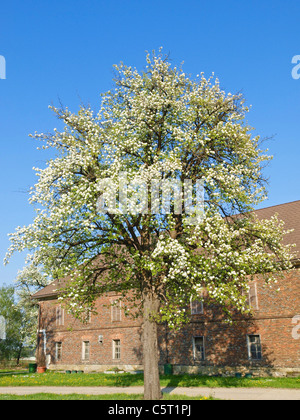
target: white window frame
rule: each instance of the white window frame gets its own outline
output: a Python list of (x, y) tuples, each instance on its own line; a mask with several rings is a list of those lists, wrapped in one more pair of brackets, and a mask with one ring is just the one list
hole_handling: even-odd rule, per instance
[(199, 315), (204, 313), (203, 296), (203, 292), (199, 295), (199, 299), (193, 299), (193, 298), (191, 295), (190, 301), (190, 305), (191, 315)]
[[(248, 296), (249, 308), (253, 310), (257, 310), (259, 309), (258, 302), (257, 286), (257, 282), (256, 281), (254, 282), (249, 283), (249, 294)], [(255, 301), (254, 306), (251, 302), (252, 298)], [(254, 292), (254, 293), (251, 292), (255, 291)]]
[[(62, 342), (56, 342), (55, 345), (55, 360), (57, 361), (61, 361), (62, 359)], [(58, 357), (59, 355), (60, 353), (60, 357)]]
[(63, 326), (64, 324), (64, 310), (61, 305), (57, 305), (56, 308), (56, 326)]
[[(85, 361), (89, 361), (90, 359), (90, 341), (84, 340), (86, 341), (82, 341), (82, 360)], [(88, 353), (87, 351), (88, 348)]]
[[(248, 334), (247, 337), (247, 341), (248, 359), (251, 361), (261, 361), (263, 358), (262, 349), (262, 345), (261, 336), (258, 334)], [(260, 358), (253, 358), (252, 355), (251, 350), (251, 346), (250, 337), (258, 337), (259, 339), (260, 352), (261, 356)]]
[(120, 299), (116, 299), (111, 301), (111, 322), (120, 322), (122, 321), (122, 317), (121, 313), (122, 309), (122, 303)]
[(88, 308), (89, 309), (86, 309), (85, 317), (85, 321), (84, 321), (86, 324), (91, 323), (92, 317), (91, 319), (92, 315), (92, 311)]
[[(195, 361), (204, 361), (206, 360), (205, 349), (205, 337), (203, 336), (194, 336), (193, 339), (193, 356)], [(196, 351), (196, 340), (197, 338), (201, 338), (203, 342), (203, 352), (200, 359), (199, 356), (198, 358)]]
[[(112, 356), (113, 360), (120, 360), (121, 358), (121, 340), (119, 339), (113, 339), (113, 344), (112, 348), (113, 352)], [(119, 357), (116, 357), (117, 356)]]

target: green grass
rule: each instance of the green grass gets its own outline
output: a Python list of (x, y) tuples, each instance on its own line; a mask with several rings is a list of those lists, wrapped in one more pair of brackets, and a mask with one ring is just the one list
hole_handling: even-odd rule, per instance
[[(0, 373), (0, 387), (11, 386), (92, 386), (115, 386), (119, 387), (128, 386), (143, 386), (143, 374), (132, 375), (127, 373), (122, 374), (108, 375), (99, 373), (79, 374), (67, 374), (59, 372), (48, 372), (44, 374), (30, 374), (22, 372), (16, 373)], [(253, 387), (286, 388), (300, 388), (300, 377), (282, 378), (242, 378), (220, 377), (214, 377), (194, 375), (161, 375), (161, 387)]]
[[(133, 395), (125, 394), (113, 394), (99, 395), (77, 394), (66, 394), (68, 395), (61, 394), (41, 393), (36, 394), (18, 395), (0, 394), (0, 400), (114, 400), (143, 400), (143, 394), (131, 394)], [(211, 397), (190, 397), (182, 395), (164, 395), (163, 401), (174, 400), (215, 400)]]
[(168, 386), (197, 387), (246, 387), (269, 388), (289, 388), (291, 389), (300, 388), (300, 377), (296, 378), (275, 378), (271, 377), (265, 378), (260, 377), (250, 378), (221, 377), (200, 376), (195, 375), (181, 375), (175, 376), (165, 377), (164, 381), (170, 380)]

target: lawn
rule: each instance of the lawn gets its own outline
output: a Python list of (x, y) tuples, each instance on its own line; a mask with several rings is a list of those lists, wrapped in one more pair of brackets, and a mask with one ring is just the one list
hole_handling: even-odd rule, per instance
[[(143, 374), (139, 374), (133, 375), (128, 373), (120, 374), (84, 373), (86, 374), (68, 374), (60, 372), (48, 372), (43, 374), (18, 372), (19, 373), (0, 373), (0, 387), (11, 386), (105, 386), (115, 386), (119, 387), (136, 386), (143, 386)], [(300, 389), (300, 377), (280, 378), (261, 378), (257, 377), (253, 378), (214, 377), (194, 375), (161, 375), (161, 387), (248, 387), (295, 388)]]

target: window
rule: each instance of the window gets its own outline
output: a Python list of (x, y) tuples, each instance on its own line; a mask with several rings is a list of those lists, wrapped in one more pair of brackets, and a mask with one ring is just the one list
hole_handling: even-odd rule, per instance
[(64, 325), (64, 309), (60, 306), (62, 305), (60, 305), (56, 307), (56, 326), (60, 326)]
[(199, 361), (200, 360), (205, 360), (205, 353), (204, 342), (204, 338), (203, 336), (201, 337), (193, 337), (193, 345), (194, 359)]
[(89, 361), (90, 357), (90, 342), (88, 341), (83, 341), (82, 346), (82, 360), (87, 361)]
[(120, 300), (116, 300), (111, 303), (112, 304), (111, 311), (111, 318), (112, 322), (116, 322), (121, 321), (121, 302)]
[(61, 361), (62, 359), (62, 342), (56, 342), (55, 347), (55, 360), (57, 361)]
[(262, 359), (262, 355), (261, 340), (259, 335), (248, 335), (247, 339), (248, 343), (248, 356), (250, 360), (260, 360)]
[(191, 315), (203, 314), (203, 302), (202, 298), (203, 294), (200, 295), (202, 296), (198, 298), (200, 299), (196, 299), (194, 300), (191, 296), (190, 305), (191, 311)]
[(85, 313), (85, 317), (84, 322), (87, 323), (91, 323), (91, 315), (92, 313), (90, 309), (88, 309), (90, 308), (86, 309)]
[(116, 360), (120, 360), (121, 356), (121, 344), (120, 340), (113, 340), (113, 359)]
[(257, 286), (256, 282), (254, 282), (249, 284), (250, 289), (249, 290), (249, 305), (250, 309), (257, 310), (258, 310), (258, 303), (257, 290)]

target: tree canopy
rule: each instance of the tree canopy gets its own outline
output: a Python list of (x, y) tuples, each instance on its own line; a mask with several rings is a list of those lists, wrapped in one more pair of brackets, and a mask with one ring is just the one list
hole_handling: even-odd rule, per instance
[[(246, 122), (246, 115), (249, 110), (240, 94), (225, 93), (215, 77), (206, 78), (202, 73), (194, 79), (183, 72), (182, 68), (173, 67), (161, 51), (158, 55), (147, 54), (145, 70), (141, 72), (122, 63), (115, 67), (116, 76), (113, 89), (102, 95), (100, 109), (96, 112), (88, 106), (81, 106), (77, 113), (73, 113), (67, 108), (50, 107), (64, 124), (64, 130), (55, 129), (53, 134), (36, 133), (33, 137), (43, 142), (42, 148), (53, 148), (57, 154), (43, 169), (36, 169), (38, 181), (31, 191), (30, 202), (36, 207), (36, 216), (32, 224), (18, 229), (11, 237), (12, 245), (7, 256), (8, 260), (14, 251), (30, 250), (29, 264), (42, 267), (45, 272), (55, 277), (71, 275), (72, 281), (61, 296), (75, 314), (84, 313), (86, 305), (92, 306), (97, 296), (113, 289), (134, 300), (145, 318), (145, 304), (150, 298), (156, 302), (149, 310), (156, 322), (160, 319), (167, 322), (172, 327), (179, 325), (189, 316), (184, 309), (191, 299), (197, 299), (204, 288), (208, 299), (219, 304), (228, 312), (230, 307), (240, 311), (247, 311), (245, 292), (250, 278), (259, 272), (271, 281), (274, 273), (290, 268), (291, 252), (290, 247), (281, 245), (284, 232), (283, 223), (275, 216), (270, 220), (258, 220), (252, 210), (266, 198), (266, 182), (263, 172), (264, 166), (271, 158), (261, 147), (260, 137), (251, 135), (253, 130)], [(167, 211), (153, 212), (150, 197), (154, 182), (162, 183), (168, 181), (179, 187), (180, 208), (174, 192), (169, 196), (169, 207)], [(201, 180), (203, 187), (203, 213), (192, 225), (186, 211), (188, 204), (183, 193), (187, 179), (192, 186)], [(100, 211), (99, 202), (102, 207), (106, 199), (106, 211)]]

